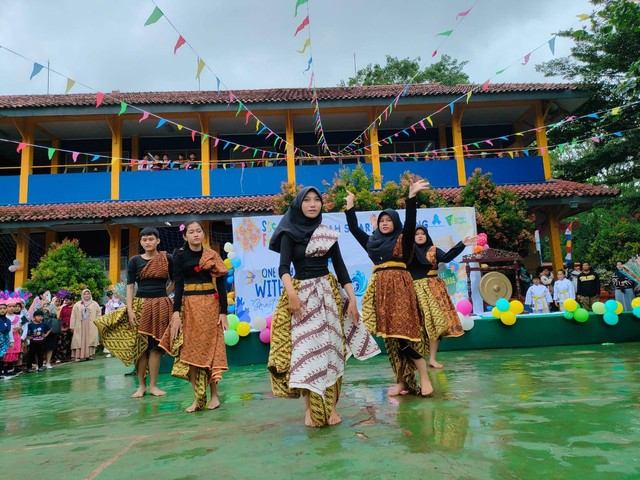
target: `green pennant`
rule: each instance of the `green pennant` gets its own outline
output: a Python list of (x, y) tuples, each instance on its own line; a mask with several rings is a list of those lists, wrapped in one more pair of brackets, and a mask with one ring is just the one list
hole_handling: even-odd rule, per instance
[(453, 32), (453, 30), (446, 30), (448, 31), (444, 31), (437, 34), (436, 36), (450, 36)]
[(476, 142), (475, 142), (471, 144), (477, 148), (479, 148), (479, 144)]
[(49, 147), (48, 150), (48, 159), (51, 160), (56, 150), (55, 148), (51, 147)]
[(507, 68), (500, 70), (496, 71), (496, 73), (494, 74), (498, 75), (503, 73), (506, 69)]
[[(258, 152), (258, 150), (256, 149), (254, 149), (253, 157), (255, 158)], [(253, 163), (252, 161), (252, 165), (253, 167)]]
[(308, 2), (308, 0), (297, 0), (295, 8), (295, 12), (294, 17), (296, 17), (298, 13), (298, 8), (302, 5)]
[(201, 141), (201, 145), (202, 144), (206, 141), (209, 136), (208, 134), (203, 134)]
[(156, 6), (153, 11), (151, 15), (149, 16), (144, 25), (145, 26), (147, 26), (156, 23), (159, 19), (163, 17), (163, 12)]
[(241, 110), (243, 106), (243, 105), (241, 101), (238, 101), (239, 104), (238, 109), (235, 116), (237, 117)]
[(561, 154), (562, 153), (565, 147), (565, 144), (561, 144), (559, 145), (558, 146), (558, 150)]
[(126, 110), (128, 106), (125, 102), (121, 102), (120, 106), (120, 110), (118, 114), (118, 116), (122, 115)]

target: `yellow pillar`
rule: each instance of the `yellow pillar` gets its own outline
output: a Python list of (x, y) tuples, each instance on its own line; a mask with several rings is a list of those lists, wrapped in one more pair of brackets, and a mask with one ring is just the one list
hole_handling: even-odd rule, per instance
[[(201, 193), (203, 197), (207, 197), (211, 195), (210, 184), (210, 161), (211, 149), (210, 138), (207, 136), (201, 143)], [(200, 131), (203, 133), (208, 135), (209, 124), (208, 117), (203, 113), (199, 113), (198, 116), (200, 124)]]
[(543, 128), (545, 124), (541, 101), (537, 101), (534, 105), (535, 111), (536, 141), (538, 148), (542, 150), (543, 165), (545, 180), (551, 180), (551, 166), (546, 134), (546, 129)]
[(562, 257), (560, 238), (559, 219), (555, 207), (549, 207), (547, 213), (547, 221), (549, 241), (551, 254), (551, 259), (554, 271), (555, 272), (558, 270), (563, 268), (564, 260)]
[(287, 177), (289, 185), (296, 185), (295, 161), (294, 148), (294, 133), (292, 117), (291, 111), (287, 109), (286, 114), (286, 126), (285, 124), (287, 147), (286, 153), (287, 173)]
[(51, 165), (50, 172), (52, 174), (58, 174), (59, 172), (59, 153), (58, 149), (60, 148), (60, 140), (56, 138), (52, 140), (52, 145), (51, 143), (52, 148), (56, 149), (53, 154), (51, 161)]
[(464, 151), (462, 145), (463, 144), (461, 123), (464, 110), (464, 105), (457, 103), (454, 106), (452, 122), (452, 132), (453, 146), (456, 162), (458, 178), (458, 186), (466, 185), (466, 171), (464, 161)]
[[(33, 167), (33, 162), (34, 150), (32, 146), (28, 145), (21, 150), (20, 178), (19, 193), (19, 203), (23, 204), (28, 202), (28, 189), (29, 177), (32, 173)], [(22, 138), (22, 142), (29, 144), (34, 144), (34, 124), (30, 119), (26, 119), (18, 128)]]
[(107, 229), (109, 234), (110, 240), (109, 263), (109, 279), (112, 286), (120, 282), (120, 265), (121, 243), (121, 226), (117, 225), (107, 225)]
[(45, 251), (48, 251), (51, 245), (51, 244), (56, 242), (56, 232), (53, 230), (46, 230), (45, 235)]
[(121, 118), (116, 116), (117, 117), (107, 118), (112, 134), (111, 167), (111, 200), (119, 200), (120, 189), (119, 188), (119, 181), (121, 168), (122, 146), (122, 122)]
[(16, 270), (14, 278), (14, 288), (22, 287), (28, 278), (29, 262), (29, 240), (30, 238), (28, 229), (20, 229), (16, 234), (12, 235), (16, 243), (16, 254), (15, 258), (20, 262), (21, 269)]
[(129, 253), (128, 257), (130, 258), (137, 255), (139, 251), (140, 247), (140, 238), (139, 240), (140, 228), (133, 226), (128, 226), (129, 241), (128, 246)]
[(130, 154), (131, 158), (136, 160), (131, 167), (131, 171), (138, 171), (138, 160), (140, 159), (139, 152), (139, 135), (131, 135), (131, 152)]
[(207, 220), (202, 220), (200, 222), (204, 231), (205, 236), (204, 238), (203, 245), (206, 247), (210, 247), (211, 243), (211, 221)]
[(382, 189), (382, 183), (381, 168), (380, 164), (378, 128), (377, 122), (373, 122), (377, 117), (377, 112), (374, 106), (372, 107), (369, 114), (369, 120), (372, 125), (370, 132), (370, 141), (371, 147), (370, 151), (371, 155), (370, 157), (372, 165), (372, 170), (374, 182), (374, 189)]

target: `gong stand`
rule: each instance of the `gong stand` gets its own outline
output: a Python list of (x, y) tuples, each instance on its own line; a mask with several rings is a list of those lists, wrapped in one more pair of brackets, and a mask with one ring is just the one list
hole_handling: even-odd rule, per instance
[[(481, 281), (484, 291), (480, 292), (483, 299), (483, 312), (487, 305), (494, 305), (498, 298), (505, 298), (510, 299), (512, 291), (511, 282), (501, 271), (513, 271), (516, 288), (516, 298), (523, 301), (518, 274), (519, 268), (519, 263), (523, 260), (517, 253), (509, 251), (489, 248), (480, 252), (470, 254), (463, 256), (461, 262), (466, 264), (467, 275), (468, 293), (470, 299), (472, 298), (471, 283), (471, 277), (470, 272), (481, 272)], [(482, 281), (484, 274), (489, 274), (486, 281)], [(474, 263), (478, 263), (480, 266), (470, 266)], [(508, 287), (504, 284), (505, 279), (508, 283)]]

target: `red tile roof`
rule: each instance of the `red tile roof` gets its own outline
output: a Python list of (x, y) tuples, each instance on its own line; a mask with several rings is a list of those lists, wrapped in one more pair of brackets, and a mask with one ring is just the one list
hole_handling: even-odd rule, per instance
[[(105, 94), (103, 105), (118, 105), (122, 101), (134, 105), (171, 104), (193, 105), (208, 104), (226, 104), (229, 100), (229, 91), (201, 91), (149, 92), (122, 93), (118, 91)], [(567, 90), (577, 90), (577, 86), (567, 83), (497, 83), (489, 85), (487, 90), (483, 92), (480, 85), (461, 84), (454, 86), (446, 86), (438, 84), (423, 84), (411, 85), (407, 92), (407, 96), (462, 95), (474, 87), (474, 95), (531, 92), (559, 92)], [(58, 95), (18, 95), (0, 96), (0, 109), (12, 109), (42, 107), (84, 106), (94, 106), (96, 102), (96, 94), (63, 94)], [(398, 95), (405, 85), (380, 85), (378, 86), (331, 87), (317, 88), (318, 100), (342, 100), (392, 98)], [(244, 103), (311, 101), (312, 91), (305, 88), (279, 88), (277, 89), (245, 90), (233, 91), (234, 95)]]
[[(74, 220), (80, 223), (86, 219), (107, 221), (119, 218), (155, 217), (189, 215), (227, 214), (231, 217), (238, 213), (268, 214), (273, 212), (275, 195), (265, 196), (232, 197), (220, 198), (200, 198), (130, 201), (119, 201), (11, 206), (0, 206), (0, 222), (18, 222), (67, 221), (72, 224)], [(527, 200), (546, 198), (581, 197), (609, 197), (617, 195), (618, 191), (610, 188), (561, 180), (554, 180), (543, 183), (505, 186)], [(462, 187), (437, 189), (447, 200), (454, 201)]]

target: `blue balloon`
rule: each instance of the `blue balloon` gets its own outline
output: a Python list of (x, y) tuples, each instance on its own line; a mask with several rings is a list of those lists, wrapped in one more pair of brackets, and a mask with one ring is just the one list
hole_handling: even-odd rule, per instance
[(614, 313), (618, 306), (616, 301), (612, 299), (610, 299), (605, 302), (605, 309), (609, 312), (610, 312)]
[(228, 313), (235, 313), (235, 305), (228, 305)]
[(505, 298), (501, 298), (497, 300), (496, 306), (501, 312), (505, 312), (509, 311), (510, 306), (509, 301)]
[(236, 257), (235, 257), (231, 259), (231, 264), (234, 268), (238, 268), (240, 267), (242, 263), (240, 258)]
[(610, 311), (607, 311), (603, 316), (604, 322), (608, 325), (612, 326), (617, 324), (619, 319), (617, 314), (614, 313)]
[(234, 278), (232, 275), (227, 277), (227, 282), (229, 285), (233, 284), (234, 280)]
[(634, 316), (637, 316), (635, 317), (640, 318), (640, 306), (636, 306), (638, 307), (634, 307), (632, 311)]

